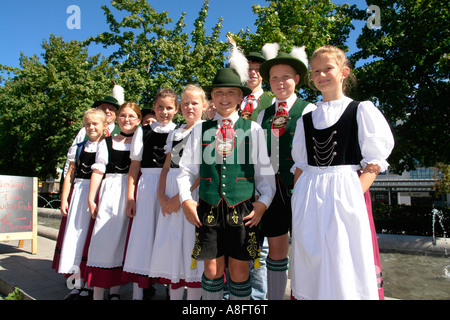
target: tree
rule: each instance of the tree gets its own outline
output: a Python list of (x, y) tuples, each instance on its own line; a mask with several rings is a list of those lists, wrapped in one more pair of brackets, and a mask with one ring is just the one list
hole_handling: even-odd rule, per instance
[(392, 1), (370, 0), (370, 4), (379, 6), (381, 15), (381, 28), (377, 29), (364, 28), (357, 41), (359, 51), (353, 55), (352, 60), (368, 59), (372, 61), (355, 70), (359, 85), (351, 96), (360, 100), (370, 99), (375, 102), (392, 125), (396, 145), (389, 160), (395, 172), (414, 169), (417, 163), (423, 166), (432, 167), (438, 162), (450, 163), (450, 150), (448, 143), (450, 135), (448, 98), (450, 94), (450, 85), (449, 80), (450, 62), (448, 54), (450, 50), (450, 40), (448, 22), (450, 18), (448, 1), (432, 0), (402, 0)]
[[(331, 0), (321, 0), (317, 1), (305, 0), (272, 0), (266, 8), (258, 5), (253, 5), (253, 11), (257, 16), (255, 24), (257, 28), (255, 33), (251, 33), (249, 29), (243, 30), (233, 36), (239, 46), (247, 52), (254, 51), (261, 51), (262, 46), (267, 43), (276, 42), (280, 44), (280, 50), (288, 52), (295, 46), (304, 46), (309, 58), (314, 50), (323, 45), (330, 44), (338, 47), (345, 51), (349, 49), (346, 44), (350, 31), (355, 28), (352, 24), (352, 19), (362, 19), (363, 13), (354, 6), (334, 4)], [(303, 99), (313, 102), (318, 100), (319, 92), (313, 90), (307, 86), (303, 86), (299, 94)]]
[(173, 22), (166, 11), (159, 13), (146, 1), (142, 0), (136, 1), (118, 0), (110, 2), (115, 10), (122, 13), (122, 19), (118, 22), (108, 6), (102, 6), (106, 16), (110, 31), (88, 39), (85, 44), (89, 45), (92, 43), (101, 44), (105, 47), (117, 47), (116, 51), (109, 57), (109, 61), (113, 64), (116, 70), (116, 82), (124, 86), (126, 99), (135, 101), (150, 108), (153, 103), (153, 98), (158, 90), (164, 87), (172, 88), (179, 93), (186, 84), (193, 83), (204, 85), (212, 81), (217, 69), (223, 66), (224, 60), (224, 53), (228, 45), (218, 40), (222, 26), (222, 18), (213, 28), (211, 36), (206, 35), (205, 24), (210, 1), (205, 1), (194, 24), (194, 29), (191, 33), (191, 37), (183, 30), (186, 26), (184, 20), (185, 14), (184, 12), (171, 30), (168, 25)]
[(450, 165), (447, 165), (443, 163), (437, 163), (435, 167), (432, 168), (434, 177), (435, 178), (435, 182), (433, 186), (437, 196), (442, 195), (444, 195), (450, 193)]
[(108, 75), (112, 72), (105, 62), (100, 60), (100, 55), (89, 57), (81, 42), (74, 41), (64, 42), (61, 37), (51, 35), (48, 41), (44, 40), (42, 46), (45, 51), (42, 55), (43, 64), (37, 56), (27, 57), (21, 53), (20, 68), (15, 68), (0, 66), (0, 70), (10, 73), (9, 78), (0, 89), (0, 98), (2, 102), (0, 122), (0, 146), (2, 153), (0, 160), (0, 174), (6, 174), (32, 176), (37, 176), (41, 178), (56, 174), (56, 168), (65, 161), (67, 152), (77, 132), (82, 126), (82, 115), (92, 105), (94, 101), (111, 92), (112, 85)]

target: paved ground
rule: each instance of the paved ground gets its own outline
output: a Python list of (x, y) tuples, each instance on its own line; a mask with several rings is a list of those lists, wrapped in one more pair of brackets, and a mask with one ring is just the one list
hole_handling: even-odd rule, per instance
[[(56, 240), (58, 230), (42, 226), (38, 227), (38, 241), (37, 254), (31, 254), (31, 240), (25, 240), (23, 248), (18, 248), (18, 241), (0, 242), (0, 293), (7, 294), (11, 292), (16, 287), (20, 288), (24, 293), (25, 299), (48, 300), (61, 300), (66, 296), (69, 291), (66, 285), (66, 278), (62, 275), (57, 273), (51, 268)], [(406, 236), (379, 235), (378, 241), (381, 249), (403, 252), (427, 254), (433, 254), (433, 252), (443, 252), (447, 245), (444, 238), (437, 239), (436, 245), (432, 245), (429, 238)], [(121, 288), (121, 296), (123, 300), (129, 300), (132, 296), (132, 285), (128, 284)], [(166, 292), (166, 288), (158, 284), (156, 296), (152, 300), (165, 300), (167, 297)], [(290, 287), (288, 282), (285, 299), (289, 301), (290, 295)]]
[[(57, 273), (51, 268), (52, 264), (56, 241), (52, 239), (56, 237), (57, 231), (50, 228), (39, 226), (39, 230), (37, 254), (31, 254), (31, 240), (25, 240), (23, 248), (18, 248), (18, 241), (0, 242), (0, 293), (7, 294), (13, 291), (14, 287), (18, 287), (23, 291), (25, 299), (46, 300), (61, 300), (68, 294), (69, 290), (66, 285), (66, 278), (62, 275)], [(121, 287), (121, 299), (126, 300), (131, 300), (132, 296), (132, 285), (128, 284)], [(162, 285), (157, 285), (156, 295), (151, 300), (167, 300), (166, 288)], [(285, 300), (290, 298), (290, 288), (288, 284)]]

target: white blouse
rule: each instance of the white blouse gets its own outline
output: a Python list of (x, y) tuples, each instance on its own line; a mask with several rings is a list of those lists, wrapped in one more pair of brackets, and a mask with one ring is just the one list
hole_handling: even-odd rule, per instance
[[(89, 140), (86, 140), (84, 148), (85, 148), (85, 152), (94, 153), (96, 153), (98, 146), (98, 142), (93, 142)], [(70, 162), (75, 162), (76, 153), (79, 145), (75, 144), (70, 147), (68, 152), (67, 155), (67, 160)]]
[[(388, 123), (379, 109), (375, 107), (373, 103), (369, 101), (364, 101), (359, 104), (357, 111), (358, 137), (362, 155), (361, 167), (364, 168), (369, 164), (375, 164), (380, 166), (381, 171), (386, 171), (389, 165), (386, 160), (390, 154), (394, 146), (394, 139)], [(317, 109), (312, 112), (312, 121), (315, 128), (321, 130), (329, 127), (335, 124), (339, 119), (352, 99), (345, 97), (338, 100), (326, 102), (321, 101), (317, 103)], [(304, 129), (303, 118), (300, 118), (297, 122), (293, 143), (292, 156), (295, 163), (291, 170), (293, 174), (296, 168), (303, 170), (308, 166)]]

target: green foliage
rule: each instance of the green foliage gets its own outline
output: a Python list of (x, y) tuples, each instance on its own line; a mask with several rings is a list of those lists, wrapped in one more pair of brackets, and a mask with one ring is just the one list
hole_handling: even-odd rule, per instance
[[(209, 1), (205, 1), (194, 24), (194, 29), (190, 35), (184, 32), (185, 25), (185, 13), (183, 13), (172, 29), (169, 28), (172, 20), (166, 11), (159, 13), (155, 11), (147, 1), (134, 1), (119, 0), (111, 2), (113, 9), (106, 6), (102, 6), (106, 16), (110, 31), (88, 39), (86, 45), (93, 43), (101, 44), (105, 47), (117, 48), (109, 58), (109, 62), (114, 66), (117, 77), (115, 81), (124, 87), (126, 94), (125, 99), (138, 102), (142, 106), (151, 107), (154, 102), (153, 98), (158, 90), (165, 87), (171, 88), (180, 93), (186, 84), (193, 83), (204, 85), (212, 81), (217, 69), (223, 67), (224, 53), (227, 49), (227, 45), (218, 40), (222, 26), (222, 19), (213, 27), (211, 36), (207, 35), (205, 28), (207, 14), (209, 7)], [(122, 18), (118, 22), (112, 10), (116, 11)]]
[(434, 177), (436, 179), (433, 187), (435, 191), (436, 196), (444, 195), (450, 193), (450, 165), (447, 165), (443, 163), (439, 163), (434, 167), (432, 168)]
[[(211, 82), (217, 70), (225, 65), (229, 44), (219, 40), (222, 30), (222, 18), (208, 31), (205, 27), (209, 8), (209, 0), (204, 1), (191, 32), (186, 33), (185, 12), (174, 22), (167, 11), (158, 12), (145, 0), (115, 0), (102, 7), (109, 30), (82, 42), (74, 41), (67, 42), (53, 35), (43, 42), (44, 54), (30, 57), (21, 56), (19, 69), (0, 65), (0, 73), (10, 76), (0, 76), (0, 113), (0, 146), (3, 152), (0, 162), (0, 174), (35, 176), (42, 178), (55, 174), (55, 168), (63, 164), (69, 147), (81, 125), (82, 114), (94, 101), (111, 92), (112, 86), (111, 79), (125, 88), (125, 100), (137, 101), (142, 107), (151, 107), (156, 91), (164, 87), (169, 87), (180, 93), (187, 83), (203, 85)], [(381, 10), (381, 29), (370, 30), (364, 27), (357, 43), (360, 50), (351, 57), (353, 63), (373, 58), (373, 61), (355, 69), (359, 84), (350, 96), (356, 100), (370, 99), (378, 105), (392, 126), (397, 144), (389, 160), (396, 172), (413, 169), (416, 163), (430, 168), (438, 162), (450, 163), (448, 104), (447, 99), (450, 94), (449, 30), (447, 26), (449, 18), (449, 4), (442, 0), (403, 0), (391, 1), (371, 0), (369, 4), (378, 5)], [(244, 51), (260, 51), (264, 43), (279, 42), (282, 50), (289, 52), (293, 46), (305, 46), (309, 57), (318, 46), (329, 44), (348, 50), (346, 42), (353, 27), (352, 20), (365, 20), (368, 14), (354, 6), (334, 4), (331, 0), (272, 0), (265, 6), (254, 5), (256, 31), (252, 34), (247, 27), (232, 36)], [(86, 49), (95, 44), (114, 49), (109, 57), (89, 56)], [(304, 85), (299, 92), (301, 98), (311, 102), (318, 101), (319, 93)], [(182, 116), (178, 115), (174, 122), (183, 122)]]
[[(433, 223), (432, 208), (425, 206), (391, 205), (386, 204), (382, 202), (377, 202), (373, 204), (373, 213), (374, 221), (377, 233), (400, 234), (427, 236), (433, 236)], [(435, 222), (435, 228), (436, 236), (440, 237), (444, 237), (444, 230), (448, 233), (450, 229), (450, 208), (439, 208), (443, 213), (444, 217), (443, 221), (444, 229), (442, 229), (438, 222)]]
[(13, 292), (12, 292), (9, 294), (4, 298), (0, 297), (0, 300), (23, 300), (23, 295), (21, 291), (16, 287)]
[[(343, 5), (336, 5), (330, 0), (311, 1), (307, 0), (274, 0), (265, 8), (258, 5), (253, 5), (253, 11), (257, 17), (255, 24), (257, 28), (256, 32), (252, 33), (247, 29), (233, 35), (238, 45), (247, 52), (254, 51), (261, 51), (262, 46), (267, 43), (276, 42), (280, 44), (280, 50), (288, 52), (295, 46), (304, 46), (309, 58), (314, 50), (323, 45), (328, 44), (334, 45), (348, 52), (346, 42), (350, 32), (353, 28), (352, 19), (362, 18), (361, 12), (355, 6)], [(299, 94), (303, 99), (313, 102), (318, 100), (319, 93), (305, 85)]]
[(0, 123), (0, 146), (2, 153), (0, 160), (0, 173), (30, 176), (37, 176), (41, 178), (56, 174), (56, 167), (65, 161), (65, 156), (77, 132), (82, 127), (82, 116), (85, 110), (89, 108), (95, 100), (100, 98), (106, 93), (110, 94), (112, 85), (108, 78), (109, 67), (99, 56), (89, 57), (86, 50), (81, 43), (76, 41), (64, 42), (61, 37), (51, 35), (48, 41), (44, 41), (42, 46), (46, 52), (42, 53), (43, 63), (35, 56), (28, 58), (21, 54), (20, 68), (12, 69), (4, 66), (0, 69), (10, 72), (9, 80), (0, 89), (0, 97), (2, 104)]
[(365, 26), (357, 41), (360, 50), (353, 55), (352, 60), (375, 59), (356, 70), (359, 85), (352, 95), (356, 100), (370, 99), (376, 103), (391, 123), (396, 141), (396, 146), (389, 160), (396, 172), (414, 169), (417, 162), (422, 166), (432, 167), (438, 162), (450, 163), (450, 148), (447, 147), (450, 134), (448, 99), (450, 92), (449, 76), (450, 72), (450, 63), (448, 55), (450, 47), (450, 30), (447, 26), (450, 16), (448, 1), (432, 0), (427, 1), (415, 0), (402, 0), (392, 1), (371, 0), (370, 4), (379, 6), (381, 13), (381, 28), (371, 30)]

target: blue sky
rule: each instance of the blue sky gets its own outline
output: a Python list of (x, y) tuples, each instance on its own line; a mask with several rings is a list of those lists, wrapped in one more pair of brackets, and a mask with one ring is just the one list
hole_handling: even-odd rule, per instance
[[(35, 54), (39, 57), (42, 51), (41, 45), (44, 39), (48, 39), (51, 33), (57, 36), (63, 36), (64, 41), (77, 40), (84, 40), (91, 36), (97, 35), (104, 31), (109, 31), (101, 5), (106, 4), (110, 6), (110, 0), (43, 0), (39, 1), (25, 0), (0, 0), (0, 41), (2, 48), (0, 52), (0, 64), (15, 67), (19, 66), (20, 50), (27, 56)], [(237, 32), (242, 28), (248, 27), (254, 31), (254, 23), (256, 16), (252, 13), (252, 4), (268, 5), (266, 0), (210, 0), (210, 7), (207, 19), (207, 30), (217, 23), (219, 17), (224, 17), (222, 33), (223, 41), (226, 41), (225, 34), (229, 31), (233, 33)], [(186, 18), (187, 28), (191, 27), (205, 0), (148, 0), (157, 12), (168, 11), (171, 18), (176, 21), (184, 10), (187, 14)], [(81, 29), (69, 29), (66, 24), (72, 13), (67, 13), (67, 9), (71, 4), (80, 7), (81, 19)], [(355, 40), (362, 27), (361, 22), (352, 34), (348, 44), (352, 53), (356, 50)], [(335, 0), (334, 3), (345, 3), (356, 4), (361, 9), (365, 9), (367, 6), (364, 0)]]

